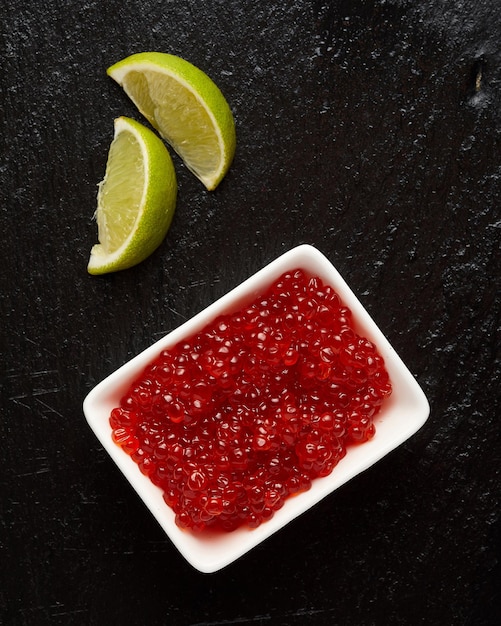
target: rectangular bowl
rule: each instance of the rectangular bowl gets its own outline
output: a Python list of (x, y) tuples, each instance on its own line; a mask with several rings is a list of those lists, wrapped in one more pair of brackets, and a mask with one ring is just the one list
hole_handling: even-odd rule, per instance
[[(179, 327), (155, 343), (114, 372), (90, 391), (83, 403), (84, 416), (100, 442), (179, 551), (192, 566), (204, 573), (214, 572), (230, 564), (355, 476), (371, 466), (414, 434), (425, 422), (429, 414), (429, 404), (417, 382), (342, 277), (324, 255), (311, 245), (301, 245), (285, 253)], [(363, 445), (351, 447), (329, 476), (314, 480), (310, 490), (288, 499), (283, 507), (275, 513), (273, 518), (254, 529), (241, 528), (229, 533), (204, 533), (194, 534), (176, 527), (174, 512), (164, 502), (161, 490), (142, 474), (135, 462), (112, 441), (109, 420), (111, 410), (118, 405), (129, 385), (162, 350), (171, 347), (184, 338), (198, 332), (219, 315), (235, 308), (240, 302), (252, 299), (261, 293), (285, 271), (300, 268), (319, 277), (336, 290), (345, 305), (352, 310), (356, 331), (373, 342), (384, 359), (393, 387), (393, 392), (375, 419), (376, 437)]]

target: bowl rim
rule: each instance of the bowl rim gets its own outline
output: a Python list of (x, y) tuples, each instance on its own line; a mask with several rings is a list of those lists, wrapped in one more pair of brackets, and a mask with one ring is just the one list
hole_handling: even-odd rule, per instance
[[(235, 561), (348, 481), (371, 466), (405, 441), (421, 428), (429, 416), (430, 408), (424, 392), (372, 318), (331, 262), (316, 248), (308, 244), (301, 244), (282, 254), (188, 320), (153, 343), (102, 380), (86, 396), (83, 403), (83, 411), (88, 424), (101, 444), (158, 522), (177, 549), (192, 566), (203, 573), (213, 573)], [(163, 501), (161, 490), (142, 474), (133, 460), (112, 441), (108, 415), (130, 383), (161, 351), (204, 327), (209, 321), (248, 298), (256, 296), (284, 272), (299, 267), (319, 276), (336, 290), (344, 304), (352, 310), (356, 330), (374, 342), (383, 358), (393, 384), (393, 392), (376, 419), (376, 437), (360, 446), (352, 447), (330, 475), (315, 480), (310, 490), (288, 499), (283, 506), (271, 519), (254, 529), (240, 528), (230, 533), (220, 534), (204, 533), (200, 536), (180, 529), (175, 524), (173, 511)]]

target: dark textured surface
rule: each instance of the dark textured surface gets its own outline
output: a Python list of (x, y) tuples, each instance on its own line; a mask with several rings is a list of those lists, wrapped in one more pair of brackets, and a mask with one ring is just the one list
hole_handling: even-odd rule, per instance
[[(0, 623), (8, 625), (201, 624), (494, 625), (500, 613), (499, 281), (501, 82), (501, 20), (498, 0), (366, 0), (316, 2), (148, 0), (14, 1), (1, 9), (2, 161), (0, 167), (2, 254), (1, 291), (2, 341), (0, 572)], [(317, 246), (340, 270), (424, 388), (433, 410), (424, 428), (404, 445), (236, 563), (217, 574), (201, 575), (183, 560), (100, 447), (84, 420), (80, 404), (91, 387), (114, 369), (284, 251), (303, 241)], [(180, 185), (177, 212), (166, 241), (152, 257), (135, 269), (103, 278), (88, 277), (85, 265), (97, 231), (92, 219), (97, 183), (102, 178), (115, 115), (139, 116), (120, 89), (105, 75), (105, 67), (131, 53), (149, 49), (171, 52), (192, 61), (215, 79), (229, 100), (237, 122), (238, 149), (232, 170), (216, 192), (210, 194), (175, 160)]]

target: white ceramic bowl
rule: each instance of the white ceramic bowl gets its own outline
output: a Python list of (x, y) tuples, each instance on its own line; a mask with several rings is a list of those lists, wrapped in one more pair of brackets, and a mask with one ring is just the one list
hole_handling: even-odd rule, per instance
[[(429, 405), (423, 392), (409, 371), (340, 275), (323, 254), (309, 245), (301, 245), (284, 254), (178, 328), (173, 331), (118, 369), (94, 388), (85, 399), (83, 407), (87, 421), (101, 443), (139, 495), (174, 544), (191, 565), (205, 573), (215, 572), (234, 561), (355, 476), (368, 468), (411, 436), (423, 425), (429, 414)], [(315, 480), (310, 490), (287, 500), (284, 506), (272, 518), (255, 529), (240, 528), (230, 533), (208, 535), (191, 533), (180, 529), (175, 524), (173, 511), (163, 501), (161, 489), (155, 486), (142, 474), (131, 458), (112, 442), (109, 421), (110, 412), (119, 402), (131, 381), (164, 349), (173, 345), (183, 338), (201, 330), (207, 323), (242, 299), (251, 298), (261, 292), (284, 272), (299, 267), (319, 276), (336, 290), (343, 301), (352, 311), (357, 331), (374, 342), (383, 357), (393, 385), (393, 393), (383, 406), (375, 421), (376, 437), (363, 445), (351, 447), (329, 476)]]

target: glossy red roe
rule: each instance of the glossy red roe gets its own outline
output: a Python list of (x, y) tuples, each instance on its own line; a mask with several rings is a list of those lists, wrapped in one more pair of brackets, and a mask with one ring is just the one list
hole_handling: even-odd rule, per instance
[(383, 402), (391, 393), (391, 384), (383, 360), (372, 342), (355, 332), (350, 310), (343, 305), (337, 293), (320, 279), (298, 269), (282, 275), (263, 295), (239, 310), (220, 316), (198, 333), (163, 351), (131, 386), (110, 416), (113, 440), (136, 462), (141, 472), (163, 491), (165, 503), (174, 510), (178, 526), (195, 531), (207, 529), (231, 531), (243, 525), (254, 527), (271, 518), (289, 496), (310, 488), (312, 480), (329, 475), (346, 453), (347, 446), (366, 442), (375, 435), (374, 419)]

